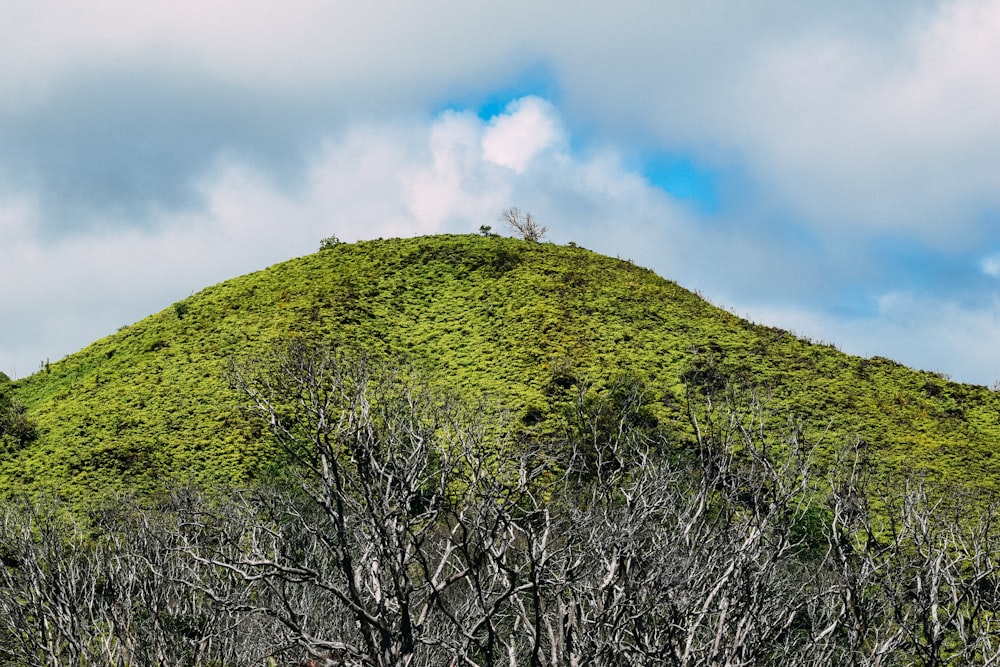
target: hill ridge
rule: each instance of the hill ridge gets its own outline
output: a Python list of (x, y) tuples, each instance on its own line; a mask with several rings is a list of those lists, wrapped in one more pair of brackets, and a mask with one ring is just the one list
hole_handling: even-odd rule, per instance
[(226, 385), (225, 368), (231, 359), (263, 353), (284, 339), (302, 338), (408, 358), (424, 366), (456, 391), (500, 398), (525, 422), (551, 417), (573, 383), (590, 382), (598, 392), (622, 375), (634, 376), (651, 392), (653, 414), (667, 428), (683, 430), (686, 377), (706, 363), (767, 389), (775, 406), (817, 433), (833, 439), (862, 438), (873, 444), (887, 467), (916, 466), (945, 481), (993, 487), (1000, 479), (1000, 457), (992, 457), (1000, 438), (1000, 399), (986, 388), (949, 382), (933, 373), (908, 369), (887, 359), (853, 357), (778, 329), (748, 322), (647, 269), (580, 248), (491, 236), (448, 235), (344, 243), (210, 286), (13, 384), (38, 426), (38, 439), (0, 460), (0, 481), (9, 492), (59, 486), (80, 494), (130, 486), (146, 491), (182, 478), (240, 480), (267, 466), (273, 455), (270, 444), (241, 417), (238, 396)]

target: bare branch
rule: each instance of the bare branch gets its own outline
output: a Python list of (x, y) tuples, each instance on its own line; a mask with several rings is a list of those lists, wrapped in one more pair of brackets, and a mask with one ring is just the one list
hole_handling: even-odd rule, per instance
[(534, 221), (532, 215), (527, 212), (522, 213), (517, 207), (511, 207), (503, 210), (500, 215), (499, 220), (504, 223), (513, 231), (518, 234), (525, 240), (539, 242), (548, 231), (547, 227), (540, 225)]

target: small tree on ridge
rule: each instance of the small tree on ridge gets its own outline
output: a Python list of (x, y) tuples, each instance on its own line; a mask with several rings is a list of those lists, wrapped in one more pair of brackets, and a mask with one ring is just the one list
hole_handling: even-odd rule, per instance
[(548, 231), (547, 227), (537, 224), (533, 219), (530, 213), (526, 212), (522, 213), (517, 207), (511, 207), (502, 211), (500, 217), (500, 221), (504, 222), (510, 229), (521, 235), (524, 240), (539, 242)]

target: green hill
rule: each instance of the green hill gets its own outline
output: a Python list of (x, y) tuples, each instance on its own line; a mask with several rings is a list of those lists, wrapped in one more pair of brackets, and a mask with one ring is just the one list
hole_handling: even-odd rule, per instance
[(910, 370), (884, 358), (860, 359), (782, 331), (742, 320), (643, 268), (579, 248), (471, 235), (346, 243), (218, 284), (97, 342), (14, 385), (13, 391), (37, 426), (37, 437), (19, 451), (8, 451), (0, 461), (0, 483), (8, 492), (57, 487), (73, 495), (130, 486), (144, 491), (181, 478), (239, 481), (274, 459), (265, 437), (241, 416), (239, 397), (228, 386), (225, 369), (231, 360), (266, 352), (283, 339), (305, 338), (405, 357), (460, 393), (502, 401), (532, 434), (552, 438), (558, 433), (558, 410), (583, 380), (599, 391), (625, 376), (641, 381), (653, 398), (651, 414), (682, 441), (685, 430), (685, 378), (721, 372), (760, 386), (785, 417), (801, 421), (807, 435), (834, 444), (858, 437), (869, 443), (885, 467), (921, 469), (942, 482), (1000, 488), (1000, 397), (986, 388), (952, 383), (935, 374)]

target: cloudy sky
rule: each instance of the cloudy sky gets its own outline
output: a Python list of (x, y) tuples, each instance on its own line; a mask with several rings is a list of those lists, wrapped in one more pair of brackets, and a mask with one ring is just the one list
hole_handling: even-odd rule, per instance
[(794, 0), (663, 0), (633, 3), (441, 0), (351, 2), (0, 0), (0, 370), (16, 378), (218, 281), (314, 251), (326, 235), (352, 240), (446, 232), (474, 232), (512, 204), (531, 211), (558, 244), (569, 241), (649, 267), (740, 315), (831, 343), (853, 354), (877, 355), (987, 386), (1000, 379), (1000, 0), (798, 2)]

